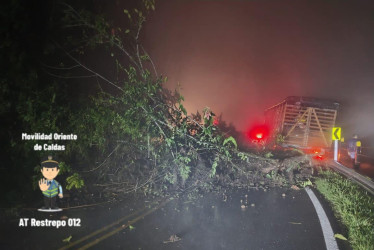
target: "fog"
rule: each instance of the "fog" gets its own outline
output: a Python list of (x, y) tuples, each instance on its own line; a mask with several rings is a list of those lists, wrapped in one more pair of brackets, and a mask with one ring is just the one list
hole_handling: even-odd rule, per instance
[(145, 45), (156, 64), (159, 72), (168, 76), (167, 88), (174, 89), (180, 84), (188, 112), (195, 112), (208, 106), (239, 130), (245, 130), (251, 123), (262, 119), (264, 109), (277, 103), (290, 95), (301, 95), (332, 99), (341, 103), (337, 125), (342, 126), (344, 136), (349, 137), (354, 133), (358, 133), (360, 137), (370, 138), (374, 133), (374, 14), (374, 4), (369, 1), (279, 1), (275, 0), (221, 1), (168, 1), (162, 0), (157, 2), (156, 10), (148, 19), (144, 36)]

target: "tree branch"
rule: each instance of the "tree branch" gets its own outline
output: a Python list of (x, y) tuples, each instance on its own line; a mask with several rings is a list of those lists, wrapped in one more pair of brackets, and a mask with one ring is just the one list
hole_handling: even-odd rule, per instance
[(88, 71), (94, 74), (93, 76), (96, 76), (100, 78), (106, 82), (110, 84), (123, 92), (125, 91), (120, 87), (115, 84), (114, 83), (103, 76), (84, 65), (78, 60), (65, 50), (56, 42), (55, 42), (58, 47), (70, 58), (83, 68)]

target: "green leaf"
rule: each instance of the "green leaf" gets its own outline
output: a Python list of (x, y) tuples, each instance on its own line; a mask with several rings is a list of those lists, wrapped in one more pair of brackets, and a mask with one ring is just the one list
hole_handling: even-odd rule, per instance
[(131, 225), (129, 225), (129, 229), (131, 230), (135, 229), (135, 227)]
[(124, 13), (127, 14), (129, 13), (127, 9), (124, 9)]
[(210, 174), (210, 178), (213, 178), (215, 176), (216, 172), (216, 168), (218, 164), (217, 160), (216, 162), (215, 160), (212, 165), (211, 173)]
[(266, 158), (270, 158), (274, 155), (270, 152), (268, 152), (264, 155), (265, 157)]
[(82, 188), (84, 185), (84, 181), (80, 176), (78, 173), (74, 173), (73, 175), (69, 176), (66, 180), (67, 184), (66, 188), (67, 190), (71, 190), (74, 186), (77, 189)]
[(128, 29), (126, 29), (125, 32), (127, 34), (131, 31)]
[(236, 149), (237, 147), (237, 143), (235, 139), (231, 136), (227, 138), (226, 138), (223, 143), (223, 147), (224, 146), (229, 142), (231, 142), (235, 147)]
[(146, 61), (150, 59), (148, 55), (145, 54), (141, 56), (141, 59), (144, 61)]
[(71, 234), (70, 236), (62, 240), (63, 242), (70, 243), (70, 242), (72, 238)]
[(339, 239), (347, 241), (347, 238), (340, 234), (335, 234), (334, 237)]
[(182, 104), (180, 104), (179, 107), (185, 116), (186, 114), (187, 116), (187, 111), (186, 110)]
[(314, 185), (313, 184), (310, 180), (309, 178), (307, 181), (305, 181), (302, 183), (301, 184), (303, 187), (310, 186)]

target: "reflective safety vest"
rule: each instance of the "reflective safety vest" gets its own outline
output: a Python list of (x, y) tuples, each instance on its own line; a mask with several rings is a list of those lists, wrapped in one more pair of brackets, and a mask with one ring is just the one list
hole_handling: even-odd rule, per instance
[(50, 182), (51, 182), (49, 187), (48, 190), (42, 192), (44, 196), (48, 197), (49, 198), (54, 197), (59, 193), (59, 189), (58, 191), (60, 185), (57, 181), (54, 180), (50, 181), (48, 181), (48, 185), (49, 183)]

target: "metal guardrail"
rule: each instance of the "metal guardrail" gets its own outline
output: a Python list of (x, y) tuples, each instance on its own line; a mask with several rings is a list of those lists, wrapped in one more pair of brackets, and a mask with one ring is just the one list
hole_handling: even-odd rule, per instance
[(352, 180), (364, 188), (370, 193), (374, 196), (374, 182), (369, 179), (366, 177), (358, 173), (351, 169), (346, 167), (343, 165), (339, 163), (334, 161), (330, 161), (329, 165), (333, 167), (333, 169), (334, 169), (339, 172), (346, 176), (348, 178)]
[[(372, 156), (367, 155), (362, 153), (357, 154), (362, 157), (368, 158), (369, 159), (374, 160), (374, 157)], [(347, 152), (347, 149), (345, 148), (341, 148), (338, 150), (342, 151)]]
[[(361, 152), (358, 155), (362, 157), (368, 158), (369, 159), (374, 160), (374, 147), (365, 147), (363, 146), (359, 148), (361, 148)], [(347, 143), (340, 143), (339, 150), (341, 150), (347, 152)]]

